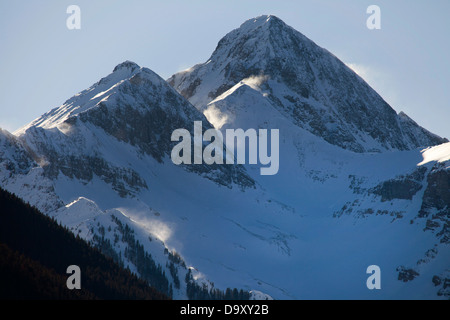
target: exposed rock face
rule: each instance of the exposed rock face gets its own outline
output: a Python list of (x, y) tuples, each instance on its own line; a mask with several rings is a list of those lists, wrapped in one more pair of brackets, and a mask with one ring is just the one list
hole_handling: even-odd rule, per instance
[(426, 230), (436, 231), (436, 235), (440, 238), (442, 243), (450, 243), (450, 169), (448, 162), (435, 164), (427, 178), (427, 187), (424, 194), (421, 208), (418, 216), (422, 218), (428, 218), (427, 221)]
[[(421, 166), (417, 168), (409, 174), (401, 175), (389, 180), (383, 182), (372, 188), (361, 188), (363, 181), (359, 181), (353, 176), (349, 176), (350, 182), (350, 188), (363, 197), (369, 197), (373, 194), (380, 196), (382, 202), (386, 202), (396, 200), (411, 200), (417, 195), (419, 191), (425, 189), (422, 196), (420, 209), (414, 219), (421, 218), (427, 219), (425, 225), (424, 231), (429, 231), (434, 232), (439, 239), (441, 243), (450, 243), (450, 172), (448, 162), (437, 162), (429, 169), (425, 166)], [(334, 213), (334, 217), (339, 217), (345, 214), (355, 214), (362, 217), (373, 214), (380, 215), (390, 215), (396, 218), (402, 218), (405, 211), (382, 210), (370, 207), (361, 206), (361, 201), (358, 199), (352, 202), (348, 202), (339, 210)]]
[(440, 138), (420, 126), (413, 120), (402, 111), (398, 115), (398, 120), (404, 136), (406, 137), (406, 139), (411, 141), (412, 145), (420, 147), (425, 146), (432, 145), (436, 145), (448, 142), (448, 139), (444, 138)]
[(31, 202), (42, 211), (50, 211), (60, 207), (64, 204), (55, 193), (54, 187), (51, 181), (45, 177), (42, 169), (36, 160), (39, 160), (32, 151), (18, 139), (6, 131), (0, 129), (0, 186), (4, 187), (8, 186), (11, 192), (24, 194), (28, 195), (27, 201)]
[(403, 199), (412, 200), (413, 196), (423, 187), (423, 180), (427, 171), (427, 167), (420, 167), (412, 173), (408, 175), (404, 176), (400, 176), (395, 179), (393, 179), (386, 181), (372, 189), (371, 192), (380, 196), (382, 201), (390, 201), (394, 199)]

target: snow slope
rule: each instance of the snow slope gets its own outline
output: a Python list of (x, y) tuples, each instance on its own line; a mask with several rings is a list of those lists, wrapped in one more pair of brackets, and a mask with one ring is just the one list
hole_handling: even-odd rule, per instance
[(449, 161), (450, 159), (450, 143), (444, 143), (444, 144), (433, 147), (431, 147), (427, 148), (422, 151), (423, 158), (424, 158), (422, 162), (417, 165), (423, 165), (425, 164), (433, 161), (438, 162), (442, 162)]

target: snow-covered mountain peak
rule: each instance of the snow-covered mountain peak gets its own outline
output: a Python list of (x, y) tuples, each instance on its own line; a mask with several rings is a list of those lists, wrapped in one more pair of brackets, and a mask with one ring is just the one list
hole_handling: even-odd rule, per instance
[(123, 69), (128, 69), (132, 71), (132, 72), (140, 68), (140, 66), (132, 61), (127, 60), (119, 64), (114, 68), (113, 72), (115, 72), (119, 71)]
[(22, 136), (29, 128), (34, 127), (51, 128), (59, 126), (70, 117), (78, 114), (98, 105), (101, 101), (106, 101), (108, 98), (122, 82), (132, 77), (143, 69), (136, 64), (129, 61), (125, 61), (114, 68), (113, 72), (88, 88), (75, 95), (63, 103), (62, 105), (51, 110), (13, 133), (17, 136)]
[[(335, 56), (274, 16), (262, 16), (245, 21), (239, 28), (232, 31), (222, 38), (208, 61), (172, 76), (168, 81), (175, 89), (201, 111), (209, 110), (208, 105), (233, 94), (241, 94), (243, 90), (234, 90), (235, 86), (250, 79), (265, 79), (257, 85), (265, 93), (261, 95), (259, 105), (269, 103), (295, 125), (307, 130), (328, 142), (345, 149), (357, 152), (381, 152), (387, 150), (406, 150), (443, 143), (447, 141), (424, 129), (403, 114), (399, 115), (386, 101), (352, 70)], [(264, 122), (256, 125), (264, 128)], [(240, 102), (246, 101), (245, 97), (241, 97)]]
[(100, 80), (94, 85), (105, 86), (111, 85), (118, 82), (128, 79), (137, 73), (142, 69), (139, 65), (131, 61), (127, 60), (117, 65), (109, 75), (105, 77)]
[(242, 29), (259, 27), (263, 25), (268, 25), (273, 22), (282, 22), (280, 19), (273, 15), (262, 15), (248, 20), (244, 22), (241, 26)]
[(15, 132), (14, 134), (21, 137), (30, 127), (39, 127), (47, 129), (65, 127), (64, 123), (71, 118), (100, 106), (115, 105), (117, 108), (122, 106), (114, 103), (107, 103), (118, 98), (123, 102), (128, 102), (126, 105), (136, 105), (135, 101), (131, 101), (138, 97), (135, 93), (148, 100), (151, 97), (160, 101), (160, 96), (170, 91), (172, 95), (177, 95), (176, 91), (171, 88), (162, 78), (148, 68), (141, 67), (135, 63), (130, 61), (126, 61), (114, 67), (114, 71), (87, 89), (75, 95), (69, 99), (62, 105), (53, 109)]
[[(215, 51), (210, 58), (214, 65), (225, 68), (224, 76), (231, 76), (232, 80), (236, 81), (251, 76), (264, 74), (276, 79), (280, 77), (283, 66), (289, 64), (294, 67), (300, 64), (302, 60), (308, 59), (310, 55), (309, 51), (322, 50), (306, 37), (286, 24), (280, 19), (269, 14), (245, 21), (239, 28), (232, 31), (220, 40)], [(235, 68), (239, 69), (237, 74), (233, 74)]]
[[(306, 94), (304, 87), (308, 84), (314, 84), (315, 77), (309, 64), (310, 57), (320, 55), (327, 51), (319, 47), (299, 32), (287, 25), (280, 19), (269, 14), (245, 21), (239, 28), (231, 31), (220, 40), (214, 52), (206, 63), (198, 64), (191, 68), (174, 75), (167, 81), (173, 86), (196, 107), (200, 109), (244, 79), (263, 76), (291, 85)], [(303, 85), (298, 86), (294, 81), (295, 74), (301, 78)], [(314, 54), (310, 52), (318, 51)]]
[(263, 34), (264, 33), (270, 32), (270, 30), (274, 28), (277, 29), (283, 29), (285, 28), (290, 29), (292, 28), (285, 24), (282, 20), (277, 17), (273, 15), (263, 15), (246, 21), (238, 28), (229, 33), (229, 35), (236, 33), (238, 33), (242, 35), (246, 34), (257, 33)]

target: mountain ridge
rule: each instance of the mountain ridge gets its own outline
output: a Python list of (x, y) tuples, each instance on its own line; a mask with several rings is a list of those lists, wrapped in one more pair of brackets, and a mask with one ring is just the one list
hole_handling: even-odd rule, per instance
[(426, 131), (414, 122), (409, 122), (404, 127), (402, 119), (367, 83), (330, 52), (318, 46), (299, 32), (288, 26), (280, 19), (274, 16), (262, 16), (245, 21), (239, 28), (232, 31), (222, 38), (206, 63), (200, 64), (172, 76), (167, 81), (202, 112), (214, 100), (240, 82), (253, 77), (267, 79), (260, 84), (266, 93), (265, 98), (270, 100), (273, 107), (281, 111), (297, 125), (321, 137), (330, 143), (357, 152), (378, 152), (395, 149), (408, 150), (422, 146), (435, 145), (448, 141)]

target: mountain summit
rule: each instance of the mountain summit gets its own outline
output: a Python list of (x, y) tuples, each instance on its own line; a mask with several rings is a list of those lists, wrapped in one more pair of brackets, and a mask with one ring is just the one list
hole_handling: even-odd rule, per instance
[[(111, 146), (120, 142), (120, 148), (126, 145), (136, 152), (140, 157), (149, 156), (160, 163), (167, 162), (172, 165), (169, 156), (175, 142), (171, 142), (171, 134), (175, 129), (186, 128), (193, 132), (193, 121), (202, 121), (204, 130), (213, 127), (203, 115), (159, 76), (148, 68), (142, 67), (131, 61), (125, 61), (114, 68), (113, 72), (90, 87), (69, 99), (62, 105), (52, 110), (14, 133), (31, 150), (35, 159), (41, 163), (46, 176), (53, 179), (61, 174), (69, 178), (77, 178), (87, 183), (98, 176), (102, 180), (113, 185), (113, 189), (122, 196), (130, 195), (148, 187), (147, 183), (126, 158), (121, 163), (115, 156)], [(180, 166), (184, 169), (198, 173), (222, 185), (230, 187), (234, 184), (244, 187), (253, 187), (253, 181), (244, 172), (241, 167), (197, 165), (198, 166)]]
[(380, 152), (384, 150), (408, 150), (423, 146), (440, 144), (446, 141), (410, 121), (404, 122), (405, 117), (398, 114), (362, 79), (335, 56), (315, 43), (274, 16), (269, 15), (250, 19), (221, 39), (209, 60), (172, 76), (168, 82), (201, 111), (205, 111), (209, 104), (229, 95), (239, 83), (257, 80), (257, 90), (262, 91), (261, 104), (268, 102), (294, 124), (309, 131), (330, 143), (355, 152)]

